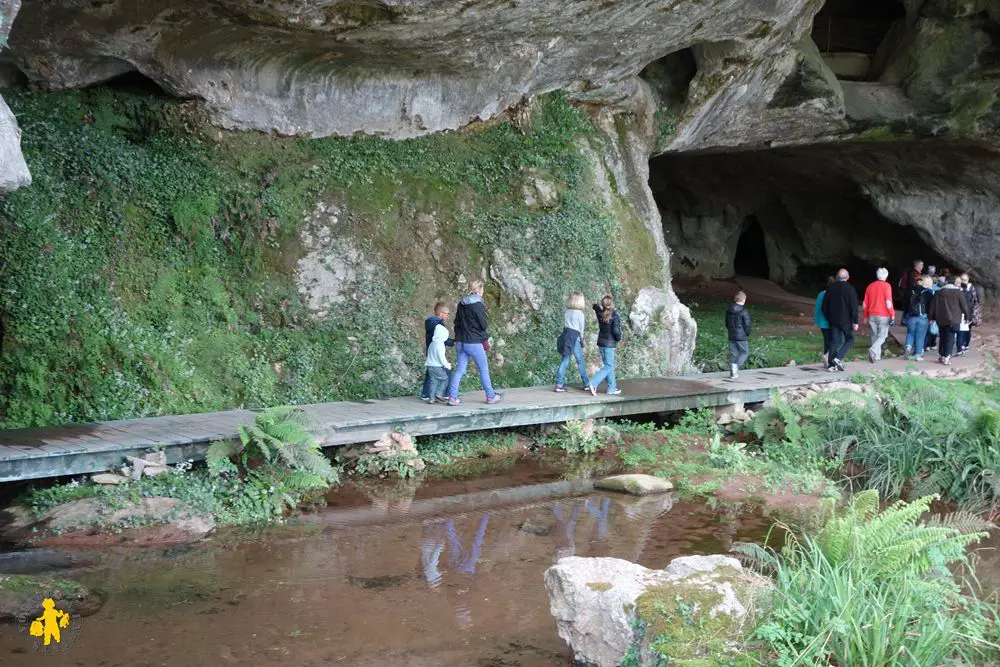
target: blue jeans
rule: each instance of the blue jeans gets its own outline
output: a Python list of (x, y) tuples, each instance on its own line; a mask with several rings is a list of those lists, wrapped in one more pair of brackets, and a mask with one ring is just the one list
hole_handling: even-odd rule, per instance
[[(582, 345), (579, 339), (578, 339), (573, 349), (572, 355), (575, 359), (584, 385), (588, 385), (589, 383), (582, 351)], [(569, 364), (570, 355), (563, 355), (562, 360), (557, 373), (557, 385), (564, 385), (566, 372)]]
[(615, 363), (616, 349), (612, 347), (599, 347), (599, 349), (603, 364), (602, 368), (591, 378), (590, 384), (596, 388), (599, 387), (602, 381), (607, 380), (607, 391), (612, 392), (617, 390), (615, 370)]
[(430, 377), (431, 381), (427, 397), (432, 399), (440, 396), (444, 396), (449, 383), (449, 375), (447, 370), (443, 367), (431, 366), (426, 366), (427, 373)]
[(922, 356), (924, 352), (925, 343), (927, 339), (927, 334), (929, 327), (929, 319), (926, 314), (921, 316), (907, 316), (906, 321), (907, 332), (905, 340), (905, 347), (912, 349), (915, 356)]
[(457, 360), (457, 365), (451, 377), (448, 394), (449, 398), (454, 399), (458, 398), (458, 387), (467, 370), (470, 357), (478, 368), (481, 382), (486, 394), (487, 399), (491, 399), (496, 395), (491, 383), (486, 353), (481, 343), (466, 343), (456, 342)]

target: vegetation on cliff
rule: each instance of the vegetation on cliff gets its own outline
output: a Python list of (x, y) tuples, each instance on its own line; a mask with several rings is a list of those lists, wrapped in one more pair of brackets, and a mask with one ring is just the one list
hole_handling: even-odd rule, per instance
[[(422, 364), (421, 318), (437, 298), (458, 298), (457, 275), (480, 276), (498, 248), (544, 293), (537, 314), (493, 287), (486, 294), (496, 324), (517, 320), (494, 359), (499, 384), (529, 384), (554, 371), (552, 346), (567, 288), (622, 293), (643, 286), (618, 283), (612, 258), (629, 255), (655, 265), (629, 267), (639, 279), (659, 276), (659, 258), (636, 250), (652, 242), (642, 225), (620, 225), (590, 183), (591, 166), (578, 142), (595, 141), (596, 130), (584, 114), (556, 95), (539, 102), (524, 133), (507, 121), (401, 142), (372, 137), (303, 139), (209, 131), (189, 106), (148, 94), (101, 88), (59, 93), (12, 91), (6, 97), (21, 123), (23, 149), (35, 177), (34, 185), (6, 196), (0, 205), (0, 315), (4, 324), (0, 364), (0, 428), (389, 395), (415, 391)], [(350, 211), (338, 228), (374, 269), (350, 299), (324, 317), (316, 318), (296, 281), (305, 221), (323, 201)], [(557, 200), (545, 207), (528, 207), (521, 190), (537, 173), (556, 186)], [(436, 237), (416, 237), (413, 226), (422, 215), (433, 218), (443, 260), (431, 254)]]

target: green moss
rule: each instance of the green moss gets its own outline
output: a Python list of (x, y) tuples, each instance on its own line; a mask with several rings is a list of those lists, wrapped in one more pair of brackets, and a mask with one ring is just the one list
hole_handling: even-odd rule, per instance
[(80, 597), (85, 593), (85, 589), (75, 581), (64, 579), (60, 579), (27, 575), (0, 575), (0, 590), (4, 590), (22, 593), (37, 593), (41, 595), (47, 595), (57, 591), (66, 597)]
[(599, 592), (606, 592), (610, 590), (614, 587), (612, 583), (606, 582), (588, 582), (587, 587), (592, 590)]
[(768, 21), (760, 20), (754, 30), (748, 34), (748, 38), (753, 39), (761, 39), (770, 35), (773, 30), (773, 24)]
[(734, 646), (742, 641), (744, 621), (722, 613), (710, 616), (709, 611), (723, 601), (723, 595), (715, 588), (728, 582), (742, 601), (752, 594), (743, 575), (733, 568), (721, 567), (708, 576), (696, 574), (682, 580), (648, 588), (636, 601), (636, 617), (645, 629), (645, 641), (653, 652), (667, 658), (670, 664), (685, 665), (710, 665), (727, 664)]
[(977, 134), (979, 123), (982, 119), (993, 107), (997, 100), (998, 90), (993, 84), (988, 86), (978, 86), (962, 88), (951, 97), (951, 125), (954, 132), (961, 136), (971, 136)]
[(329, 7), (325, 11), (327, 22), (346, 22), (365, 27), (382, 23), (398, 21), (405, 16), (405, 12), (402, 8), (380, 4), (375, 4), (364, 2), (341, 2)]
[[(456, 298), (457, 286), (441, 287), (447, 276), (479, 274), (494, 248), (502, 248), (546, 294), (542, 310), (528, 315), (523, 331), (509, 334), (496, 327), (507, 363), (494, 368), (498, 384), (536, 384), (556, 371), (550, 344), (559, 331), (564, 294), (572, 287), (596, 295), (617, 284), (614, 261), (621, 217), (627, 253), (645, 253), (635, 279), (653, 276), (657, 262), (644, 240), (645, 233), (622, 201), (610, 212), (593, 195), (584, 177), (589, 168), (576, 140), (599, 135), (588, 119), (557, 94), (541, 101), (526, 134), (506, 122), (400, 142), (371, 137), (315, 139), (277, 138), (252, 133), (203, 135), (177, 102), (97, 88), (61, 93), (13, 92), (6, 97), (22, 124), (22, 146), (35, 182), (0, 202), (0, 286), (0, 307), (5, 323), (0, 372), (0, 428), (404, 394), (416, 389), (423, 362), (418, 333), (425, 310), (439, 297)], [(336, 230), (372, 259), (373, 272), (357, 290), (359, 299), (322, 320), (312, 317), (296, 286), (296, 270), (305, 252), (299, 239), (305, 219), (321, 200), (342, 210)], [(537, 169), (562, 185), (557, 207), (530, 211), (519, 197), (528, 169)], [(494, 322), (512, 321), (522, 307), (494, 289), (487, 298)], [(434, 221), (433, 233), (445, 241), (440, 262), (430, 255), (435, 236), (414, 236), (414, 224), (425, 215)]]

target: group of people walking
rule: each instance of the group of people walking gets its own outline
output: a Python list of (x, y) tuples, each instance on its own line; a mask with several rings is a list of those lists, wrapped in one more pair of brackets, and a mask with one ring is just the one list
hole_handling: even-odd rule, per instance
[[(901, 285), (905, 285), (899, 299), (902, 313), (902, 323), (906, 325), (905, 355), (912, 361), (922, 361), (925, 350), (935, 348), (939, 336), (939, 363), (950, 365), (953, 354), (965, 354), (971, 341), (971, 329), (983, 322), (979, 293), (966, 273), (943, 277), (936, 281), (933, 276), (923, 272), (923, 263), (918, 260)], [(814, 321), (824, 334), (823, 360), (830, 372), (844, 371), (844, 361), (853, 344), (855, 332), (859, 330), (859, 306), (857, 292), (849, 283), (849, 271), (841, 268), (835, 277), (829, 278), (827, 288), (820, 292), (815, 302)], [(874, 364), (881, 360), (883, 346), (895, 321), (896, 309), (887, 269), (878, 267), (875, 280), (866, 288), (860, 310), (871, 331), (871, 345), (868, 350), (869, 361)]]
[[(471, 359), (478, 369), (488, 405), (503, 401), (504, 394), (493, 389), (487, 356), (489, 349), (488, 319), (483, 295), (484, 283), (476, 279), (469, 284), (469, 293), (458, 302), (454, 322), (454, 338), (450, 338), (446, 323), (451, 313), (447, 303), (437, 302), (433, 315), (425, 319), (426, 368), (421, 398), (429, 403), (444, 402), (452, 406), (462, 405), (457, 391)], [(622, 338), (620, 318), (610, 294), (592, 306), (596, 316), (598, 329), (597, 345), (602, 359), (602, 368), (589, 380), (583, 354), (585, 336), (585, 295), (575, 291), (569, 298), (564, 316), (564, 326), (556, 342), (557, 351), (562, 357), (556, 376), (555, 392), (566, 392), (566, 374), (571, 358), (575, 359), (581, 376), (583, 390), (595, 395), (602, 383), (606, 382), (608, 395), (621, 394), (617, 386), (615, 373), (616, 349)], [(446, 347), (454, 347), (457, 355), (456, 366), (453, 370), (446, 353)]]

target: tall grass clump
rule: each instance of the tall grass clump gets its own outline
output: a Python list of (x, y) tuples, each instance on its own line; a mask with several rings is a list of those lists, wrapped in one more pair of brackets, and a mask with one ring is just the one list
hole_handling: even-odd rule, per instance
[(860, 492), (842, 514), (831, 516), (817, 535), (789, 537), (780, 553), (754, 545), (738, 545), (736, 549), (774, 577), (776, 589), (768, 617), (757, 627), (756, 638), (764, 643), (767, 661), (782, 665), (854, 665), (877, 666), (979, 664), (996, 660), (1000, 653), (996, 641), (995, 611), (961, 587), (958, 575), (971, 572), (967, 546), (985, 537), (991, 525), (963, 513), (921, 522), (934, 497), (925, 497), (910, 503), (900, 501), (881, 511), (877, 491)]
[(873, 391), (865, 396), (850, 391), (821, 394), (809, 402), (790, 405), (779, 401), (777, 407), (759, 414), (752, 427), (768, 449), (784, 449), (806, 458), (821, 457), (839, 464), (847, 472), (854, 487), (877, 489), (883, 498), (918, 497), (935, 494), (968, 510), (993, 514), (1000, 506), (1000, 390), (994, 385), (910, 376), (885, 375), (872, 380)]

